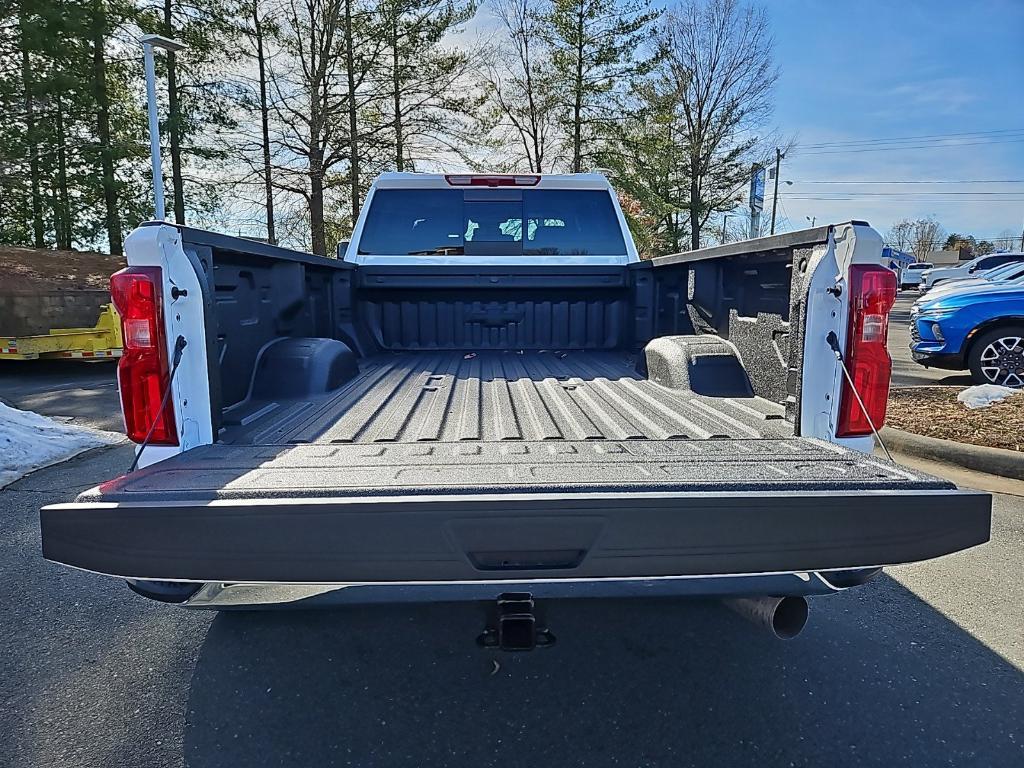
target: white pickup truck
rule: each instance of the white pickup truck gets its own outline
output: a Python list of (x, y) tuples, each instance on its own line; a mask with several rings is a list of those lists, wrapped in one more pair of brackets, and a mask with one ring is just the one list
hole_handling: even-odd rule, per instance
[(805, 596), (830, 594), (865, 582), (887, 565), (925, 560), (981, 544), (989, 538), (991, 498), (872, 456), (872, 429), (884, 421), (890, 374), (886, 320), (896, 289), (894, 274), (878, 264), (882, 240), (865, 222), (852, 222), (640, 261), (615, 196), (603, 175), (533, 176), (385, 174), (376, 181), (341, 258), (330, 259), (164, 223), (144, 224), (126, 242), (129, 267), (112, 277), (113, 298), (123, 318), (125, 349), (118, 373), (127, 433), (139, 445), (138, 468), (41, 513), (43, 550), (49, 560), (125, 579), (134, 590), (151, 598), (202, 608), (394, 600), (497, 600), (499, 619), (489, 638), (506, 649), (534, 646), (533, 600), (552, 596), (716, 595), (784, 637), (798, 632), (806, 617)]

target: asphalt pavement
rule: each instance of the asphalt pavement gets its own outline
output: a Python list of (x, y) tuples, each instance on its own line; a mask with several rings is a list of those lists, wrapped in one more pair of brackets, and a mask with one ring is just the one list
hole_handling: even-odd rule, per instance
[(73, 423), (111, 431), (124, 431), (116, 382), (116, 363), (112, 361), (88, 362), (73, 360), (33, 360), (29, 361), (0, 361), (0, 400), (22, 410), (29, 410)]
[[(1024, 582), (1024, 484), (938, 467), (962, 486), (997, 490), (992, 543), (930, 563), (894, 568), (861, 588), (812, 601), (809, 627), (794, 641), (778, 642), (712, 601), (552, 601), (546, 615), (559, 641), (551, 648), (514, 656), (481, 649), (473, 642), (483, 623), (482, 609), (474, 604), (402, 605), (256, 613), (193, 612), (140, 599), (115, 580), (46, 563), (39, 554), (38, 510), (126, 470), (132, 448), (120, 445), (38, 472), (0, 492), (0, 632), (0, 752), (4, 766), (450, 766), (915, 765), (1024, 766)], [(0, 396), (12, 404), (110, 429), (119, 428), (112, 366), (45, 365), (36, 377), (22, 369), (0, 368)], [(895, 353), (899, 380), (918, 384), (929, 373), (912, 363), (903, 375)]]
[(468, 766), (895, 765), (1024, 766), (1024, 593), (1019, 568), (1024, 559), (1024, 484), (1004, 482), (996, 499), (993, 542), (931, 563), (895, 568), (863, 587), (812, 601), (810, 625), (797, 640), (778, 642), (712, 601), (553, 601), (546, 612), (559, 641), (551, 648), (514, 656), (481, 649), (473, 642), (484, 618), (474, 604), (402, 605), (256, 613), (196, 613), (138, 598), (115, 580), (50, 564), (40, 558), (37, 510), (125, 470), (132, 450), (123, 446), (93, 453), (31, 475), (1, 492), (0, 583), (0, 739), (6, 766)]

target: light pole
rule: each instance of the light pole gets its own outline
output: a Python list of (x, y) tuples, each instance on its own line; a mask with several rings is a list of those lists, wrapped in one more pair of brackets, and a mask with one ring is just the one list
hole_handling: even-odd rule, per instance
[(728, 219), (732, 214), (726, 213), (723, 217), (721, 243), (724, 244), (727, 242), (727, 223)]
[(160, 140), (156, 98), (154, 48), (160, 48), (170, 52), (182, 50), (185, 46), (181, 42), (155, 34), (142, 35), (141, 42), (144, 49), (145, 70), (148, 110), (151, 157), (155, 204), (155, 219), (161, 221), (165, 220), (165, 209), (160, 148)]

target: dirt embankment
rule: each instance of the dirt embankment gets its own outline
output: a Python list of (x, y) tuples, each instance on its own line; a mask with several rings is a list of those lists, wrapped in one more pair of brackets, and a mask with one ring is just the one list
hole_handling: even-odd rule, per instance
[(109, 303), (109, 276), (126, 265), (124, 258), (99, 253), (49, 250), (0, 245), (0, 335), (9, 338), (48, 333), (50, 329), (92, 327), (96, 322), (103, 305)]
[(108, 290), (110, 275), (127, 265), (124, 258), (107, 254), (84, 251), (62, 251), (0, 245), (0, 292), (15, 293), (62, 290)]

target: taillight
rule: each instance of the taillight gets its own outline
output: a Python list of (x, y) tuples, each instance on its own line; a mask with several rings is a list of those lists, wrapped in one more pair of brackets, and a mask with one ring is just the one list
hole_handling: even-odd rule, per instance
[(871, 423), (879, 430), (885, 422), (892, 366), (887, 347), (888, 316), (896, 297), (896, 273), (879, 265), (851, 265), (849, 279), (850, 309), (846, 345), (845, 362), (863, 405), (862, 409), (844, 376), (837, 432), (838, 437), (862, 436), (872, 434)]
[(162, 275), (160, 267), (128, 267), (111, 276), (111, 297), (122, 321), (123, 351), (118, 370), (119, 384), (127, 435), (133, 442), (142, 443), (149, 434), (149, 444), (177, 446), (178, 442), (173, 404), (168, 400), (165, 406), (161, 407), (170, 380), (162, 301)]
[(536, 186), (540, 180), (540, 175), (446, 175), (445, 179), (449, 185), (458, 186), (484, 186), (488, 187), (511, 186)]

